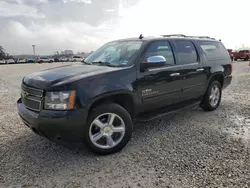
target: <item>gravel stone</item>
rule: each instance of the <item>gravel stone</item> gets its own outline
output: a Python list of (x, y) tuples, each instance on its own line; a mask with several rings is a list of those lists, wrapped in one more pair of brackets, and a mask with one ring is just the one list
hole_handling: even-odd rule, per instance
[(18, 115), (16, 108), (16, 102), (20, 95), (20, 84), (23, 76), (29, 73), (71, 63), (33, 64), (7, 65), (0, 66), (0, 187), (86, 187), (107, 187), (111, 188), (124, 187), (221, 187), (250, 187), (250, 67), (247, 62), (234, 62), (233, 67), (233, 80), (231, 85), (223, 91), (222, 105), (216, 110), (211, 112), (205, 112), (198, 107), (183, 110), (156, 120), (145, 123), (139, 123), (134, 125), (133, 137), (126, 148), (120, 152), (109, 156), (98, 156), (88, 151), (82, 144), (60, 143), (55, 143), (35, 134), (24, 125)]

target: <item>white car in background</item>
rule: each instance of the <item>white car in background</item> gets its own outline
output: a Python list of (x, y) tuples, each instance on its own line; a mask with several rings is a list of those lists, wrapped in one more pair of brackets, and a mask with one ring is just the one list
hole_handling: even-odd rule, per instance
[(73, 56), (71, 60), (73, 62), (80, 62), (84, 60), (84, 58), (80, 56)]
[(17, 63), (26, 63), (26, 59), (19, 59), (18, 58)]
[(6, 59), (6, 64), (9, 64), (16, 63), (14, 59), (8, 59), (7, 61)]
[(6, 61), (4, 59), (0, 59), (0, 64), (6, 64)]
[(41, 63), (45, 62), (49, 62), (50, 63), (54, 62), (54, 59), (49, 57), (42, 57), (38, 58), (37, 62)]
[(60, 62), (65, 62), (69, 61), (69, 59), (65, 57), (61, 57), (60, 59), (59, 57)]

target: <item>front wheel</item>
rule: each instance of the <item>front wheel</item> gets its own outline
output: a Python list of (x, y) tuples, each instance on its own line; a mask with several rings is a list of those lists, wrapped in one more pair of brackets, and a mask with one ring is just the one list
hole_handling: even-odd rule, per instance
[(89, 149), (91, 151), (95, 153), (104, 155), (109, 154), (115, 153), (121, 150), (126, 146), (132, 135), (132, 130), (133, 126), (131, 118), (128, 112), (121, 106), (117, 104), (113, 103), (107, 103), (109, 104), (102, 105), (92, 110), (86, 124), (84, 128), (84, 140), (85, 144)]
[(218, 81), (213, 81), (209, 86), (209, 87), (205, 95), (204, 96), (202, 101), (200, 105), (201, 107), (202, 108), (207, 111), (212, 111), (218, 108), (219, 104), (220, 106), (222, 90), (221, 85)]

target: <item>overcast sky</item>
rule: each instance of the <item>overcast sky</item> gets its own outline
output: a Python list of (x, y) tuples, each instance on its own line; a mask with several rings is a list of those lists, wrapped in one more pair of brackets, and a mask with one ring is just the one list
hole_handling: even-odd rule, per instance
[(182, 33), (188, 35), (204, 35), (214, 37), (223, 41), (227, 48), (232, 48), (239, 47), (243, 44), (250, 47), (250, 0), (240, 0), (236, 1), (230, 0), (0, 0), (0, 45), (4, 47), (8, 53), (15, 54), (32, 53), (32, 44), (36, 45), (37, 54), (51, 54), (56, 51), (61, 51), (67, 49), (71, 49), (75, 52), (89, 51), (94, 50), (104, 43), (114, 39), (138, 36), (141, 32), (144, 36), (177, 33)]

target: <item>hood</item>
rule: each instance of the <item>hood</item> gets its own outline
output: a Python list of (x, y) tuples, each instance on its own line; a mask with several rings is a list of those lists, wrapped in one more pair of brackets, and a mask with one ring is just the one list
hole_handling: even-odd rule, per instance
[(108, 67), (104, 66), (86, 65), (82, 64), (84, 65), (70, 65), (54, 68), (43, 70), (45, 71), (37, 72), (28, 75), (23, 78), (23, 83), (27, 85), (35, 87), (41, 89), (46, 89), (49, 87), (57, 86), (72, 82), (80, 79), (92, 76), (110, 72), (117, 70), (118, 68)]

